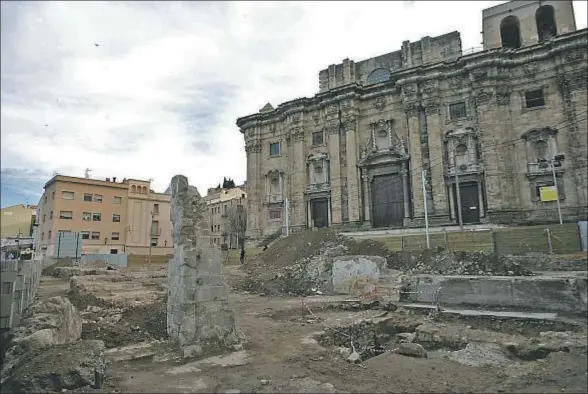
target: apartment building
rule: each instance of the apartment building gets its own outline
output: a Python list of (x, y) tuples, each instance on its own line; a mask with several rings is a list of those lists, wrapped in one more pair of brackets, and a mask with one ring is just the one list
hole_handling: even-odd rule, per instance
[[(239, 242), (239, 225), (237, 216), (244, 215), (247, 195), (243, 188), (239, 187), (229, 189), (215, 188), (208, 189), (206, 198), (204, 197), (209, 209), (209, 222), (211, 233), (211, 242), (217, 245), (225, 245), (229, 248), (233, 249), (238, 248)], [(245, 220), (243, 226), (247, 225)]]
[(115, 177), (103, 180), (56, 175), (45, 184), (38, 211), (36, 251), (48, 255), (55, 255), (60, 233), (80, 232), (82, 241), (82, 253), (118, 254), (123, 253), (141, 255), (164, 255), (172, 252), (170, 209), (170, 196), (162, 193), (155, 193), (150, 186), (150, 181), (127, 179), (117, 182)]
[(31, 205), (18, 204), (13, 206), (2, 208), (0, 214), (0, 233), (1, 238), (14, 237), (30, 237), (33, 233), (33, 225), (35, 221), (37, 206)]

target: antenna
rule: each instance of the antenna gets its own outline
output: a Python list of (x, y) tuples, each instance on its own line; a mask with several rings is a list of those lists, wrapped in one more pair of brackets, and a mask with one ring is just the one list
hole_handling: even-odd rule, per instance
[(93, 170), (89, 168), (86, 168), (85, 171), (85, 177), (86, 179), (90, 178), (90, 172)]

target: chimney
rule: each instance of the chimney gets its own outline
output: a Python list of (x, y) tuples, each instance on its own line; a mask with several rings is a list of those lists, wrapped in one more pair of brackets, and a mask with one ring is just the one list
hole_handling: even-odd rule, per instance
[(112, 179), (115, 184), (116, 181), (116, 177), (113, 177)]
[(110, 178), (106, 178), (106, 182), (110, 182)]

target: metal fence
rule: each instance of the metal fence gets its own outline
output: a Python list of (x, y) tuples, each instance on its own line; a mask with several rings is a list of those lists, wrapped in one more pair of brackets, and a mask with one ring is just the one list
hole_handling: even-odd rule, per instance
[[(440, 247), (447, 250), (458, 251), (472, 251), (494, 252), (506, 255), (522, 255), (539, 253), (562, 254), (578, 252), (582, 250), (581, 232), (579, 223), (565, 223), (561, 225), (512, 227), (466, 231), (452, 231), (434, 232), (430, 234), (430, 249)], [(427, 249), (426, 237), (423, 233), (414, 235), (394, 236), (378, 239), (385, 244), (390, 250), (399, 251), (414, 251)]]
[(110, 265), (115, 266), (120, 268), (127, 267), (128, 263), (128, 258), (126, 254), (86, 254), (81, 256), (80, 264), (82, 265), (91, 264), (100, 261), (105, 262)]
[(82, 239), (81, 234), (77, 232), (69, 233), (63, 232), (59, 232), (57, 235), (54, 246), (54, 251), (53, 256), (58, 258), (69, 257), (77, 259), (81, 256), (82, 252)]
[(54, 262), (50, 260), (29, 260), (23, 261), (11, 260), (0, 262), (1, 279), (0, 284), (0, 329), (7, 329), (17, 326), (20, 322), (21, 317), (27, 310), (34, 300), (40, 282), (41, 272), (45, 268)]
[(580, 236), (581, 245), (582, 251), (588, 251), (588, 221), (579, 221), (578, 224)]

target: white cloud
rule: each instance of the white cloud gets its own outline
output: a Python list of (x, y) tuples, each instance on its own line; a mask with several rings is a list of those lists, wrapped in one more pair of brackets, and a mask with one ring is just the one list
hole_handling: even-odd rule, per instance
[[(238, 117), (257, 112), (269, 100), (273, 105), (318, 92), (318, 71), (347, 57), (357, 61), (399, 49), (403, 41), (460, 30), (464, 49), (481, 45), (481, 10), (501, 1), (460, 2), (239, 2), (2, 2), (2, 51), (1, 168), (15, 171), (28, 170), (50, 176), (53, 170), (82, 177), (85, 168), (93, 168), (93, 176), (153, 178), (156, 190), (163, 191), (174, 174), (183, 173), (202, 190), (216, 184), (226, 175), (241, 183), (246, 175), (243, 139), (234, 123)], [(586, 2), (575, 2), (578, 28), (586, 27)], [(22, 172), (23, 178), (32, 172)]]

